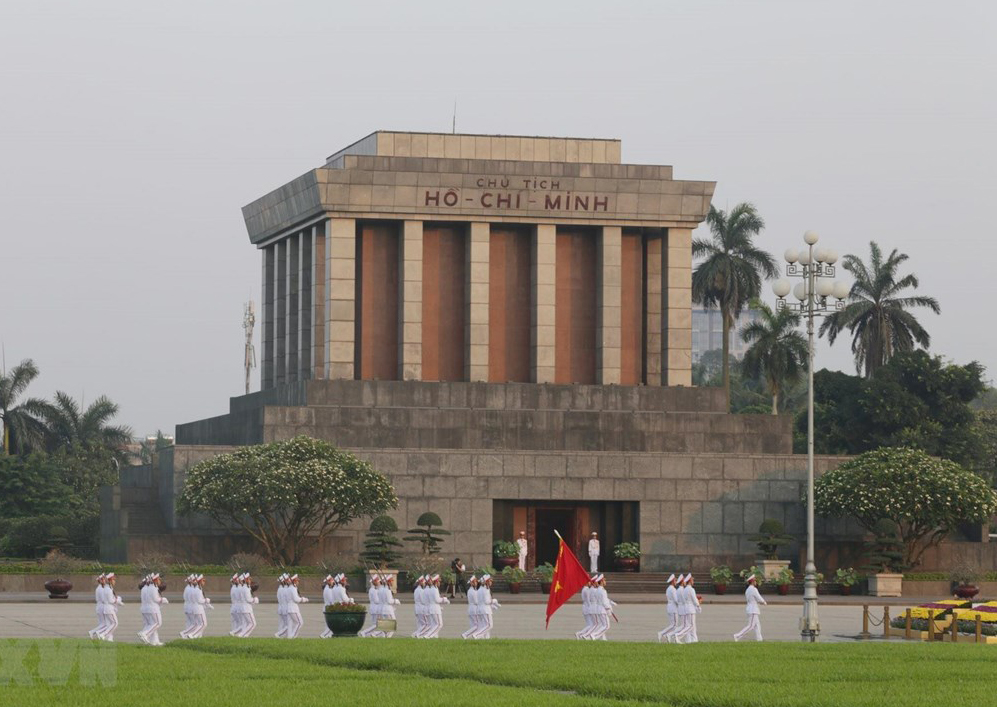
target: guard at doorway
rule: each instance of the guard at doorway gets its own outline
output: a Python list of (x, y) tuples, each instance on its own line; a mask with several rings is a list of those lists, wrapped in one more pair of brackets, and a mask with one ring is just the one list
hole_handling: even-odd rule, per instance
[(526, 560), (528, 552), (528, 544), (525, 531), (520, 531), (518, 539), (516, 541), (518, 548), (518, 565), (519, 569), (525, 571), (526, 569)]
[(594, 574), (598, 572), (598, 564), (600, 552), (600, 544), (597, 532), (592, 532), (588, 545), (588, 552), (590, 560), (590, 572)]

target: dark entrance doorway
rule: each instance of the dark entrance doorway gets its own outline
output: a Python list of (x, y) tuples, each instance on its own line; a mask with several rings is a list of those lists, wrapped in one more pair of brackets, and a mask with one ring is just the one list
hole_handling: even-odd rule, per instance
[(558, 531), (570, 548), (575, 548), (575, 523), (576, 513), (575, 509), (537, 507), (535, 511), (536, 515), (536, 522), (535, 543), (536, 547), (535, 564), (540, 565), (546, 563), (555, 564), (559, 547), (558, 541), (554, 531)]

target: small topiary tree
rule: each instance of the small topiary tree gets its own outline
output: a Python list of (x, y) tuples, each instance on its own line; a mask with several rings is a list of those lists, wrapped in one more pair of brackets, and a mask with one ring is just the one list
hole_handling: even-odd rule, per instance
[(758, 535), (750, 536), (749, 540), (756, 542), (763, 559), (776, 561), (778, 549), (793, 542), (793, 538), (785, 534), (783, 525), (780, 521), (773, 519), (766, 519), (760, 524)]
[(920, 450), (887, 447), (864, 453), (820, 477), (815, 483), (815, 512), (826, 517), (853, 517), (861, 526), (874, 535), (881, 520), (887, 519), (893, 522), (897, 539), (902, 545), (902, 566), (916, 566), (927, 549), (936, 545), (962, 523), (984, 523), (997, 513), (997, 494), (984, 479), (947, 460), (932, 458)]
[(434, 555), (440, 553), (440, 546), (443, 541), (443, 537), (452, 533), (442, 528), (442, 520), (435, 512), (425, 512), (419, 516), (416, 523), (419, 527), (407, 530), (412, 534), (402, 539), (409, 542), (420, 542), (423, 555)]
[(860, 569), (875, 574), (890, 573), (894, 574), (901, 573), (908, 567), (904, 562), (904, 545), (898, 536), (896, 524), (888, 519), (881, 519), (875, 526), (873, 530), (874, 538), (864, 543), (865, 555), (868, 564)]
[(394, 519), (385, 514), (374, 519), (371, 523), (364, 544), (365, 548), (361, 555), (364, 560), (371, 563), (375, 568), (384, 569), (397, 563), (401, 556), (397, 549), (402, 544), (394, 535), (399, 529)]

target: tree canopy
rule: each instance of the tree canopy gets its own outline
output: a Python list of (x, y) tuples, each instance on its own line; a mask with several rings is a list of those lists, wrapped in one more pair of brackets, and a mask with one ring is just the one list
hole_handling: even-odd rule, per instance
[(306, 550), (316, 545), (344, 524), (359, 518), (376, 515), (397, 506), (397, 498), (388, 480), (364, 461), (326, 442), (299, 435), (289, 440), (242, 448), (201, 462), (187, 472), (184, 488), (177, 502), (177, 511), (183, 514), (202, 513), (230, 528), (243, 530), (258, 541), (273, 561), (289, 564), (299, 564)]
[(760, 313), (760, 318), (744, 326), (741, 331), (742, 340), (750, 345), (742, 360), (742, 370), (748, 377), (763, 377), (772, 398), (772, 415), (778, 414), (778, 403), (781, 392), (787, 387), (798, 381), (806, 369), (809, 351), (807, 341), (798, 329), (800, 321), (799, 314), (789, 309), (783, 309), (776, 312), (759, 300), (754, 300), (751, 306)]
[(5, 453), (23, 453), (39, 446), (44, 438), (46, 431), (42, 418), (49, 408), (42, 399), (23, 397), (30, 383), (36, 379), (40, 372), (32, 360), (25, 359), (9, 371), (0, 371), (0, 426), (2, 426), (2, 448)]
[(863, 454), (822, 475), (815, 483), (815, 513), (827, 517), (852, 517), (869, 532), (876, 533), (884, 519), (894, 522), (904, 546), (903, 564), (916, 567), (927, 549), (937, 544), (962, 523), (986, 523), (997, 511), (997, 494), (984, 479), (951, 461), (934, 458), (920, 450), (884, 447)]

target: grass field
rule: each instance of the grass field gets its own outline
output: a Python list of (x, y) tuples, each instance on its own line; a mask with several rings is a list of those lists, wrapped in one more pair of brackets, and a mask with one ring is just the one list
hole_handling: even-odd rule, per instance
[[(344, 700), (349, 703), (407, 705), (466, 705), (470, 701), (500, 707), (517, 705), (586, 706), (668, 705), (710, 707), (911, 706), (959, 703), (992, 705), (997, 689), (997, 675), (993, 669), (997, 646), (936, 644), (701, 644), (689, 646), (553, 641), (419, 641), (398, 638), (389, 640), (342, 639), (297, 641), (214, 639), (174, 643), (161, 648), (133, 645), (113, 645), (114, 686), (86, 687), (79, 685), (79, 669), (74, 669), (67, 684), (50, 685), (38, 677), (39, 668), (52, 659), (54, 646), (77, 647), (80, 656), (93, 649), (86, 642), (0, 641), (0, 705), (121, 705), (182, 700), (194, 705), (260, 704), (279, 699), (283, 704), (308, 705)], [(25, 671), (12, 673), (11, 660), (23, 659)]]

